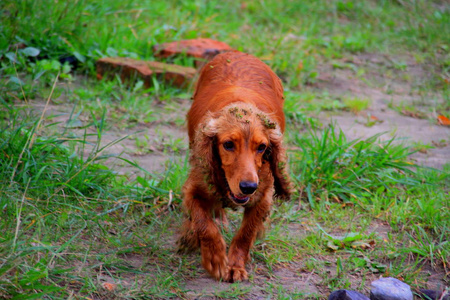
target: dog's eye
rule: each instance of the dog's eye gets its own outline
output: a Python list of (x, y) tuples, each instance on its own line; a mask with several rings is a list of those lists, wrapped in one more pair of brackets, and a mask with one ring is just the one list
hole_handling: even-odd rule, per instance
[(266, 145), (264, 144), (260, 144), (257, 149), (257, 152), (260, 153), (264, 152), (266, 148)]
[(231, 141), (226, 141), (228, 142), (224, 142), (223, 145), (224, 149), (228, 151), (233, 151), (234, 149), (234, 143)]

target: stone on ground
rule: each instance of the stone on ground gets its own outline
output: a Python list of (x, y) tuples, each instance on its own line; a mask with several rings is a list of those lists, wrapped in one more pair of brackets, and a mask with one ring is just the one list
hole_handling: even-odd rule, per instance
[(170, 64), (152, 61), (143, 61), (129, 58), (119, 57), (108, 58), (103, 58), (98, 60), (96, 65), (97, 71), (97, 77), (99, 80), (105, 77), (114, 78), (115, 73), (119, 75), (122, 81), (128, 81), (134, 78), (138, 78), (144, 81), (145, 88), (153, 85), (153, 81), (152, 77), (155, 76), (160, 80), (164, 81), (178, 87), (185, 87), (191, 82), (197, 71), (193, 68)]
[(381, 278), (371, 283), (371, 287), (370, 298), (372, 300), (413, 300), (413, 295), (411, 291), (410, 286), (397, 279), (390, 277), (385, 278)]
[(424, 289), (420, 289), (420, 293), (419, 296), (421, 299), (432, 300), (450, 300), (450, 295), (448, 295), (448, 294), (443, 297), (442, 296), (442, 292), (440, 291), (430, 290)]
[(233, 49), (226, 43), (206, 38), (199, 38), (197, 39), (184, 40), (161, 44), (154, 46), (155, 57), (160, 57), (164, 58), (168, 57), (182, 54), (196, 58), (201, 60), (196, 60), (196, 66), (199, 67), (204, 64), (204, 62), (211, 59), (218, 54), (228, 51)]
[(349, 290), (338, 290), (333, 292), (332, 292), (329, 296), (328, 300), (368, 300), (370, 299), (366, 296), (358, 292)]

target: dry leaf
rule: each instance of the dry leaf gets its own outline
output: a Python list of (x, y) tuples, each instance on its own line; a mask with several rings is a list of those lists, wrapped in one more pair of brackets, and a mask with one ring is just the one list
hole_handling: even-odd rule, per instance
[(403, 109), (401, 112), (403, 115), (408, 116), (414, 118), (420, 119), (425, 117), (424, 113), (418, 111), (416, 112)]
[(303, 66), (303, 61), (300, 61), (297, 66), (297, 72), (299, 72), (303, 70), (304, 64)]
[(351, 245), (352, 248), (357, 249), (367, 249), (371, 248), (370, 241), (369, 243), (365, 241), (354, 241)]
[(448, 126), (450, 126), (450, 120), (446, 117), (442, 115), (440, 115), (436, 118), (438, 119), (438, 123), (441, 125)]
[[(340, 248), (338, 244), (337, 246), (333, 241), (329, 240), (327, 243), (327, 247), (334, 251), (336, 251)], [(343, 244), (342, 247), (343, 248), (344, 248)]]
[(112, 291), (116, 289), (117, 285), (115, 284), (110, 283), (106, 282), (105, 281), (102, 285), (103, 288), (109, 291)]

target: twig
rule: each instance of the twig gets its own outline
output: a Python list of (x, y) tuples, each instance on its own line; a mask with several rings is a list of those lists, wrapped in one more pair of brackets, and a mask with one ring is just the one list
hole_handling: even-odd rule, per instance
[(449, 293), (449, 289), (447, 289), (449, 288), (445, 289), (442, 293), (441, 298), (440, 296), (439, 300), (443, 300)]
[(31, 177), (28, 181), (27, 185), (24, 192), (23, 193), (21, 201), (20, 206), (18, 209), (17, 218), (17, 222), (16, 226), (15, 233), (11, 249), (11, 255), (15, 250), (16, 244), (19, 232), (19, 230), (21, 222), (21, 214), (23, 206), (24, 201), (26, 197), (25, 196), (28, 190), (29, 184), (31, 180)]
[(167, 208), (170, 210), (173, 199), (173, 192), (171, 189), (169, 192), (169, 201), (167, 205)]
[(34, 131), (33, 137), (30, 143), (29, 148), (31, 148), (33, 144), (38, 131), (43, 119), (49, 103), (51, 99), (57, 82), (60, 74), (60, 72), (59, 71), (56, 77), (52, 86), (52, 88), (45, 105), (40, 118), (39, 119), (38, 123)]

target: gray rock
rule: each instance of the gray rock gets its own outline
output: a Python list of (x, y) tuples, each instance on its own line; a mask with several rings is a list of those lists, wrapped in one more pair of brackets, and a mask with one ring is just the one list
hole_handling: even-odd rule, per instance
[(338, 290), (333, 292), (329, 295), (328, 300), (368, 300), (370, 299), (366, 296), (358, 292), (349, 290)]
[[(424, 289), (420, 289), (420, 293), (419, 296), (421, 299), (432, 300), (441, 300), (442, 295), (442, 292), (440, 291), (430, 290)], [(448, 295), (444, 295), (444, 298), (443, 296), (442, 300), (450, 300), (450, 296)]]
[(394, 278), (389, 277), (385, 278), (381, 278), (371, 283), (371, 287), (370, 298), (372, 300), (413, 300), (413, 295), (409, 286), (401, 281)]

